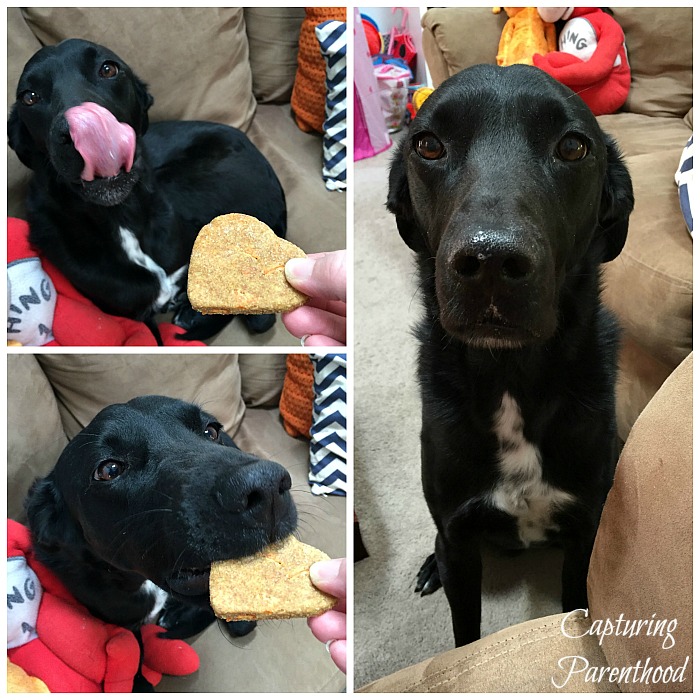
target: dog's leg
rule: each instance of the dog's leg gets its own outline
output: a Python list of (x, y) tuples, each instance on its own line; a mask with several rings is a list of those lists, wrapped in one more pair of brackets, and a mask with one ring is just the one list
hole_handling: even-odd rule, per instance
[(465, 539), (457, 541), (447, 541), (440, 533), (436, 538), (435, 556), (439, 578), (442, 583), (451, 609), (455, 646), (460, 647), (480, 638), (481, 601), (481, 580), (482, 566), (480, 548), (476, 538), (467, 536), (465, 532)]
[(159, 636), (170, 639), (185, 639), (193, 636), (201, 632), (216, 620), (213, 610), (207, 607), (197, 607), (183, 603), (169, 596), (157, 623), (166, 628), (166, 632), (162, 632)]
[(595, 530), (590, 536), (587, 532), (582, 539), (572, 540), (566, 543), (564, 551), (564, 558), (562, 570), (562, 608), (564, 612), (588, 608), (587, 587), (587, 576), (595, 535)]
[(427, 557), (418, 573), (415, 592), (419, 592), (421, 596), (430, 595), (442, 587), (436, 560), (434, 553)]

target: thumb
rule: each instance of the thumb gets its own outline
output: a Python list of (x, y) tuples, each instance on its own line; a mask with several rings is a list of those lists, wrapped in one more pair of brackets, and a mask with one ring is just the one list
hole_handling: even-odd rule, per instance
[(316, 587), (342, 600), (346, 598), (346, 558), (320, 561), (312, 564), (310, 568), (310, 576), (313, 583)]
[(285, 266), (285, 274), (289, 283), (298, 290), (312, 298), (320, 298), (331, 301), (346, 301), (346, 254), (343, 250), (326, 253), (312, 254), (305, 258), (294, 258), (288, 261)]

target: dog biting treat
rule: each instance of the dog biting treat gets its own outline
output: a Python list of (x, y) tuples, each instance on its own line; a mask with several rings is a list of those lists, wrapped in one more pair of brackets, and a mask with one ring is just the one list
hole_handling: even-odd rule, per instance
[(216, 615), (228, 621), (237, 620), (254, 620), (317, 616), (332, 608), (337, 602), (336, 598), (316, 588), (311, 581), (309, 573), (310, 566), (315, 562), (330, 559), (327, 555), (315, 548), (300, 542), (295, 537), (291, 536), (269, 546), (258, 554), (234, 560), (213, 562), (210, 575), (210, 603)]
[(201, 229), (193, 246), (188, 275), (188, 295), (193, 308), (204, 314), (260, 314), (290, 311), (306, 303), (308, 297), (294, 289), (287, 281), (284, 271), (285, 264), (290, 258), (306, 257), (305, 253), (295, 245), (279, 237), (265, 224), (254, 217), (241, 214), (229, 214), (218, 217)]

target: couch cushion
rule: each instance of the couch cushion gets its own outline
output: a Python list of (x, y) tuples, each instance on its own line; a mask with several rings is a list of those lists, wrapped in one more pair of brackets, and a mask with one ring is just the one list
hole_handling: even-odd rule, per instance
[(640, 114), (683, 117), (693, 105), (693, 79), (692, 75), (693, 55), (693, 7), (622, 7), (614, 8), (614, 16), (623, 28), (631, 70), (632, 80), (629, 96), (623, 110)]
[(620, 256), (603, 267), (604, 301), (619, 317), (626, 332), (632, 335), (641, 346), (671, 367), (676, 367), (688, 353), (692, 345), (692, 291), (693, 271), (692, 240), (688, 234), (680, 209), (678, 194), (673, 177), (678, 161), (680, 150), (635, 156), (627, 160), (637, 195), (637, 201), (631, 217), (628, 237)]
[(169, 119), (201, 119), (226, 123), (246, 130), (252, 120), (255, 108), (243, 9), (204, 7), (176, 8), (165, 7), (135, 8), (24, 8), (23, 13), (29, 26), (43, 44), (53, 44), (70, 37), (84, 38), (108, 47), (125, 60), (148, 85), (155, 101), (149, 114), (153, 121)]
[[(693, 435), (692, 377), (693, 363), (691, 355), (667, 380), (634, 425), (618, 464), (614, 485), (607, 498), (591, 561), (588, 581), (590, 612), (593, 619), (616, 621), (622, 614), (625, 620), (669, 621), (665, 629), (672, 631), (668, 641), (665, 633), (631, 635), (613, 634), (604, 637), (602, 648), (611, 666), (629, 666), (649, 658), (651, 667), (682, 667), (687, 656), (692, 655), (693, 621), (692, 467)], [(627, 683), (622, 686), (624, 691), (671, 692), (689, 692), (692, 688), (692, 669), (687, 670), (685, 683), (653, 682), (643, 686)], [(675, 629), (669, 628), (670, 620), (676, 620)]]
[(8, 404), (7, 427), (7, 489), (8, 517), (24, 522), (24, 501), (29, 488), (35, 479), (44, 476), (51, 470), (67, 442), (58, 407), (52, 388), (34, 355), (24, 354), (20, 355), (14, 354), (7, 357), (7, 392)]
[(55, 392), (66, 433), (71, 438), (81, 429), (104, 407), (110, 404), (124, 402), (141, 395), (159, 394), (196, 403), (220, 420), (229, 436), (238, 430), (246, 409), (241, 396), (241, 382), (237, 355), (193, 354), (150, 354), (44, 354), (37, 357)]
[(297, 70), (297, 57), (299, 46), (299, 33), (305, 14), (303, 7), (285, 7), (279, 8), (257, 7), (246, 7), (244, 10), (246, 29), (249, 45), (254, 95), (259, 103), (284, 103), (290, 101)]

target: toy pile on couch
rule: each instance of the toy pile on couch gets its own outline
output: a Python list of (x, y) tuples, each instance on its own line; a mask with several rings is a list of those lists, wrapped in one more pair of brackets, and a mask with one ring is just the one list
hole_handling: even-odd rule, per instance
[[(612, 114), (622, 107), (626, 100), (630, 89), (631, 75), (623, 30), (610, 11), (594, 7), (541, 7), (496, 7), (492, 10), (496, 15), (503, 9), (508, 17), (503, 29), (496, 56), (497, 65), (504, 66), (519, 64), (533, 65), (543, 70), (578, 94), (595, 115)], [(417, 110), (432, 90), (424, 89), (414, 95), (413, 108)]]

